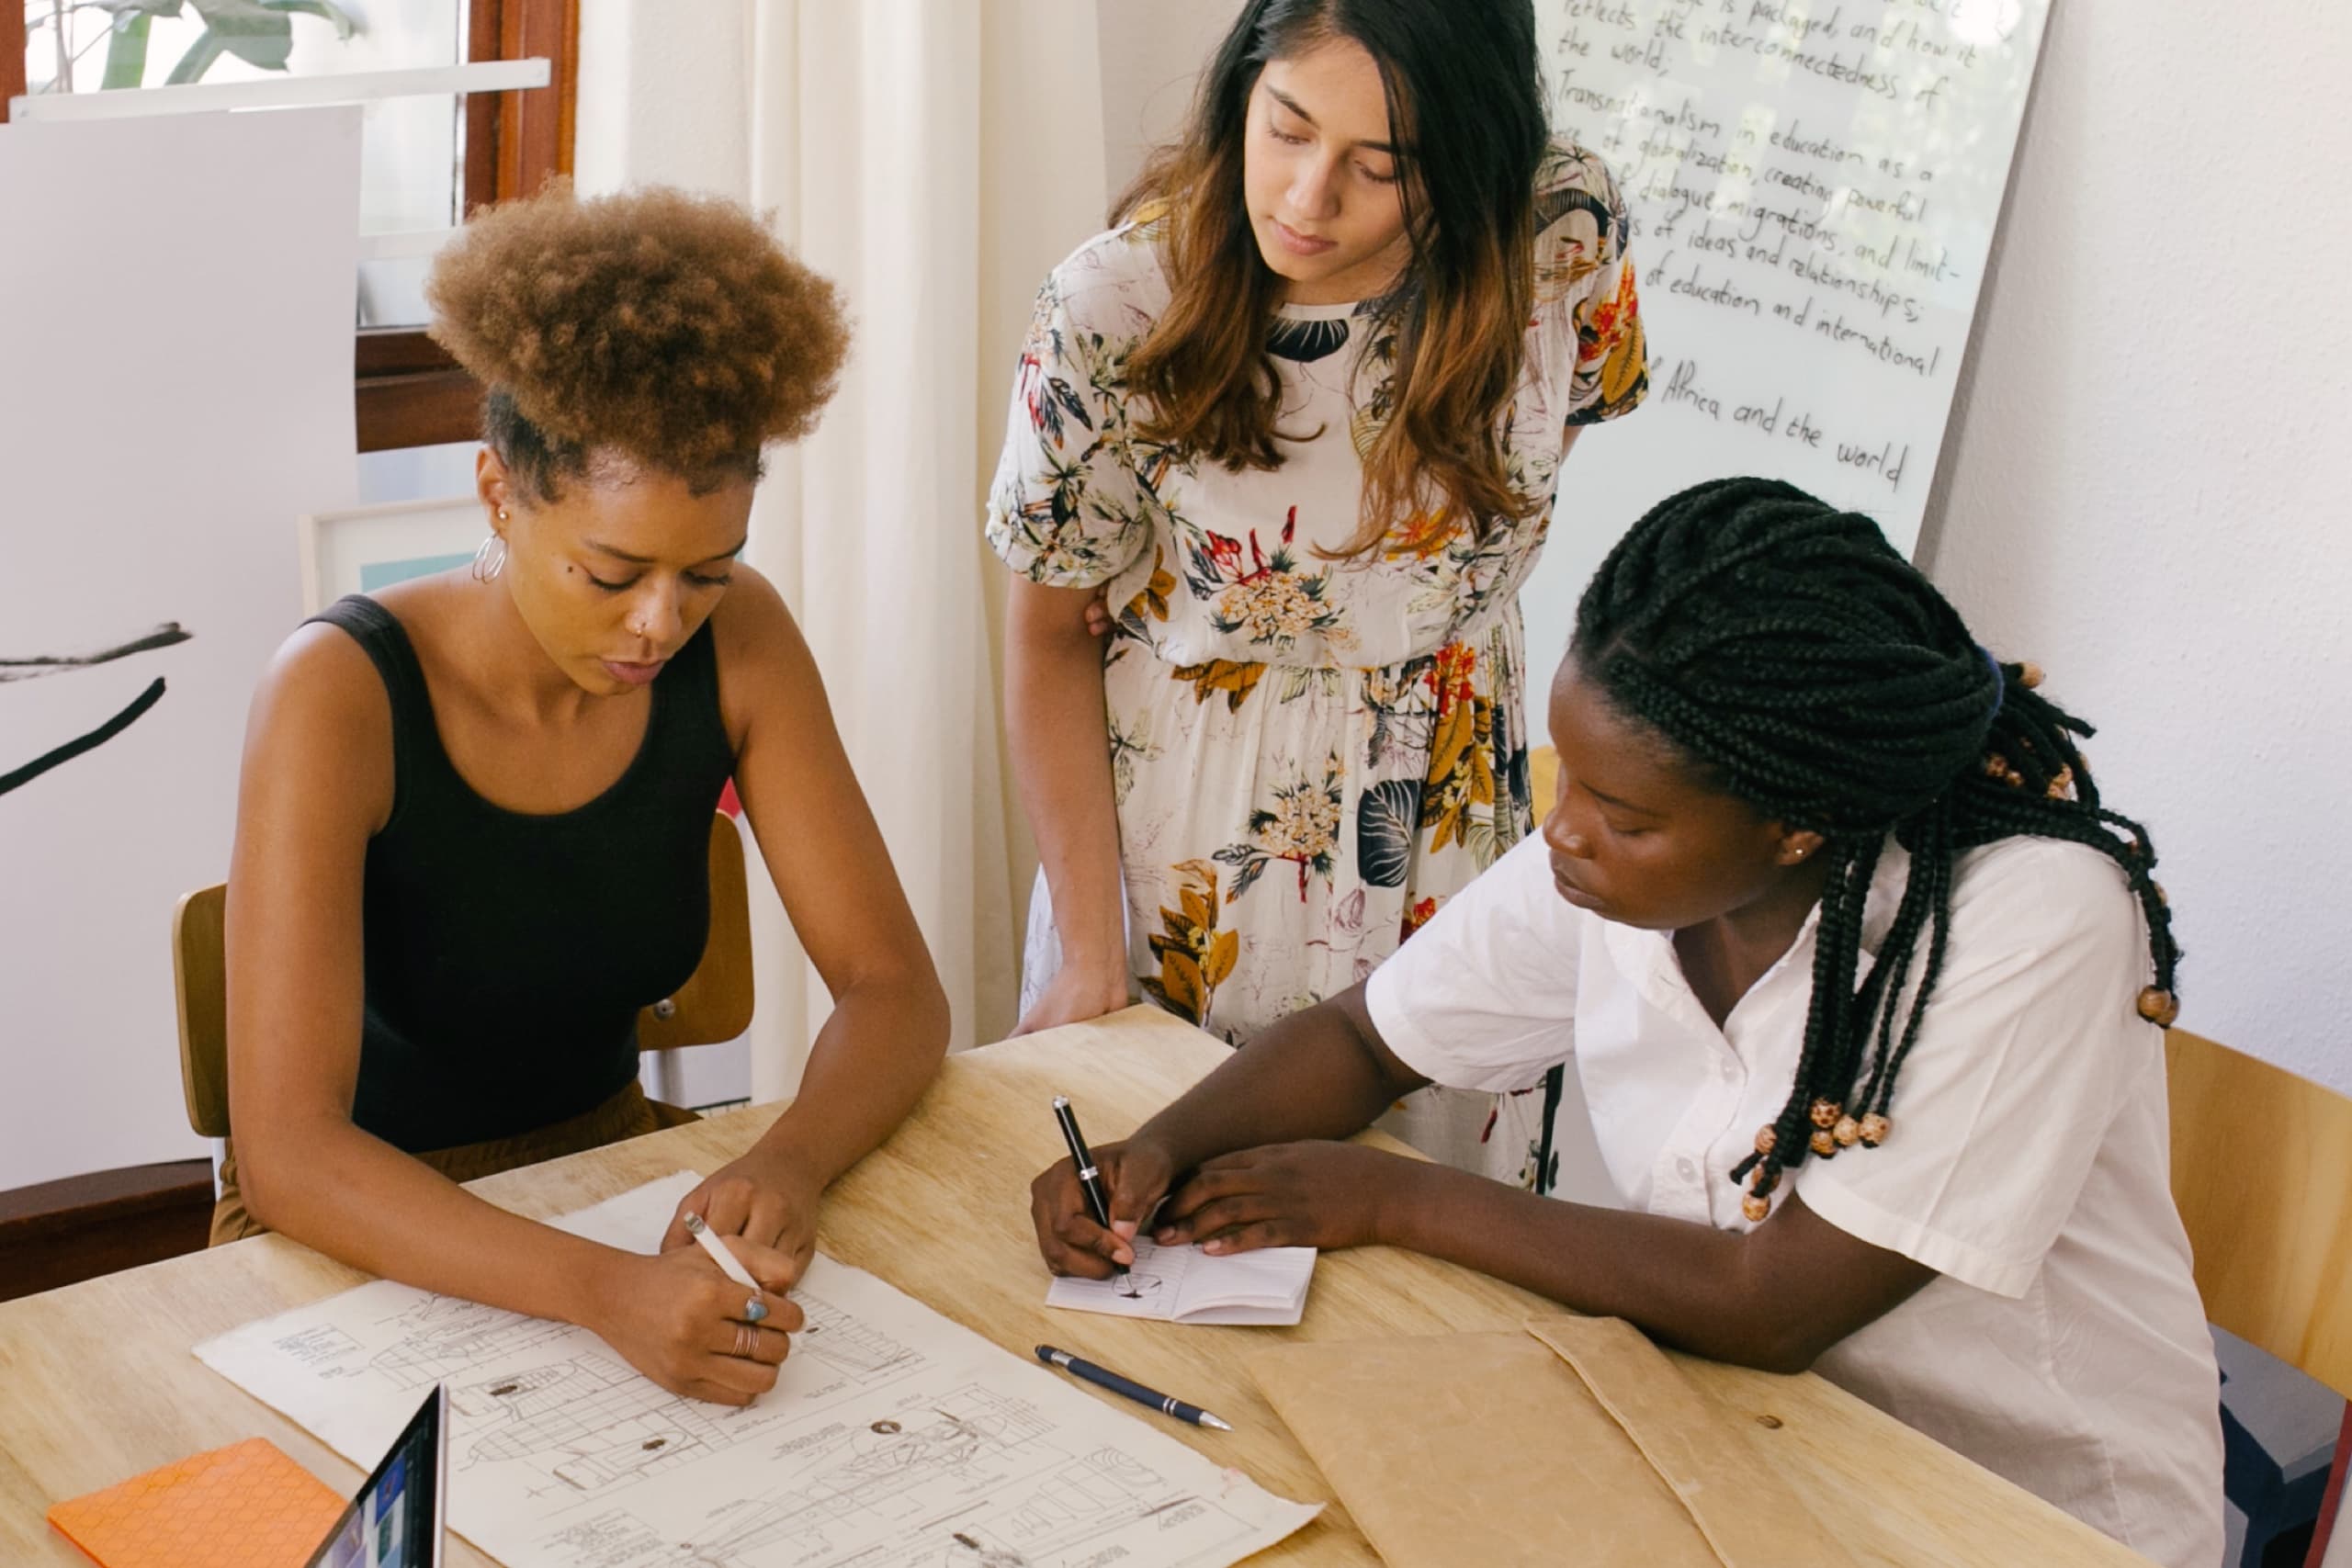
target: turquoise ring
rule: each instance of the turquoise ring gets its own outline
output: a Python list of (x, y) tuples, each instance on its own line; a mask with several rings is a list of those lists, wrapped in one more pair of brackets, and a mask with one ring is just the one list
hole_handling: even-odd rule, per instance
[(756, 1324), (765, 1319), (769, 1314), (768, 1310), (759, 1297), (755, 1296), (749, 1300), (743, 1313), (744, 1320), (750, 1323)]

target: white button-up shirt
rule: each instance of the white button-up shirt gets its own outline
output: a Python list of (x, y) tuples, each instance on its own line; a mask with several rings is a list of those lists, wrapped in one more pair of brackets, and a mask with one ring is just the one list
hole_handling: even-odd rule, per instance
[[(2181, 1224), (2171, 1200), (2162, 1034), (2134, 1011), (2147, 972), (2144, 925), (2116, 866), (2093, 849), (2018, 837), (1969, 852), (1959, 860), (1944, 971), (1894, 1089), (1885, 1145), (1803, 1162), (1781, 1184), (1832, 1225), (1930, 1267), (1941, 1277), (1824, 1355), (1816, 1371), (2162, 1563), (2211, 1568), (2223, 1551), (2218, 1373)], [(1792, 946), (1716, 1026), (1685, 982), (1669, 934), (1616, 925), (1560, 898), (1540, 835), (1523, 841), (1435, 915), (1370, 981), (1368, 1010), (1387, 1046), (1416, 1071), (1447, 1086), (1523, 1089), (1556, 1063), (1574, 1063), (1606, 1168), (1623, 1207), (1727, 1230), (1749, 1230), (1731, 1172), (1790, 1095), (1810, 1000), (1817, 908)], [(1891, 923), (1910, 857), (1889, 844), (1865, 910), (1865, 971)]]

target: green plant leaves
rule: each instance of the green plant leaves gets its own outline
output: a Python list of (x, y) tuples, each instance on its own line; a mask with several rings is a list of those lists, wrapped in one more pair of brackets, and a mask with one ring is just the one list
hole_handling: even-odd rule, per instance
[(206, 23), (207, 39), (218, 39), (214, 59), (221, 49), (256, 68), (276, 71), (285, 71), (291, 48), (291, 22), (288, 16), (253, 0), (188, 0)]
[(132, 10), (127, 7), (116, 15), (109, 38), (100, 90), (138, 87), (143, 80), (148, 54), (148, 36), (153, 14), (143, 9)]
[(334, 27), (338, 41), (349, 39), (357, 30), (357, 26), (351, 15), (326, 0), (258, 0), (265, 7), (277, 11), (310, 15), (327, 21)]
[[(175, 63), (164, 85), (185, 85), (199, 81), (224, 52), (261, 70), (286, 71), (292, 48), (291, 14), (300, 13), (324, 19), (334, 28), (338, 39), (347, 39), (358, 29), (353, 17), (327, 0), (186, 0), (204, 20), (205, 30)], [(178, 16), (183, 0), (118, 0), (118, 8), (137, 9), (152, 15)], [(117, 85), (110, 51), (107, 85)]]

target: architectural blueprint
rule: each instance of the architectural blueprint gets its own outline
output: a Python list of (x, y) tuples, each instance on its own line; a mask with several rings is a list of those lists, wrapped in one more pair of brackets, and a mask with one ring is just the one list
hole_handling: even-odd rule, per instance
[[(808, 1316), (774, 1390), (741, 1411), (666, 1393), (585, 1330), (378, 1280), (198, 1345), (201, 1359), (363, 1466), (372, 1462), (427, 1384), (449, 1386), (450, 1528), (511, 1568), (1073, 1568), (1087, 1564), (1219, 1568), (1278, 1540), (1314, 1516), (1314, 1506), (1286, 1502), (859, 1270), (819, 1255), (793, 1296)], [(648, 1252), (697, 1176), (684, 1171), (558, 1223), (596, 1239)]]

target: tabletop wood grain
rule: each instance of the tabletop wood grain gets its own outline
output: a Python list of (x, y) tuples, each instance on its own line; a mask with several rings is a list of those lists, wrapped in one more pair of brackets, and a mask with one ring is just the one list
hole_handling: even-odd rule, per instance
[[(1063, 1152), (1048, 1101), (1070, 1094), (1091, 1139), (1116, 1140), (1223, 1057), (1224, 1046), (1154, 1010), (1138, 1010), (954, 1056), (905, 1126), (832, 1190), (820, 1228), (820, 1247), (887, 1280), (1018, 1355), (1050, 1341), (1218, 1412), (1238, 1428), (1227, 1435), (1137, 1416), (1282, 1495), (1329, 1504), (1318, 1521), (1253, 1562), (1329, 1565), (1377, 1561), (1315, 1468), (1258, 1393), (1245, 1364), (1250, 1351), (1285, 1337), (1345, 1340), (1510, 1327), (1559, 1308), (1485, 1276), (1387, 1247), (1328, 1254), (1319, 1262), (1304, 1322), (1288, 1329), (1183, 1326), (1045, 1310), (1047, 1275), (1032, 1241), (1026, 1188), (1035, 1173)], [(299, 1427), (198, 1363), (190, 1348), (229, 1328), (346, 1289), (364, 1276), (274, 1235), (0, 1304), (0, 1562), (87, 1564), (43, 1519), (48, 1506), (205, 1449), (266, 1435), (333, 1486), (355, 1489), (363, 1474)], [(1813, 1375), (1781, 1377), (1677, 1357), (1682, 1373), (1865, 1564), (2136, 1564), (2143, 1558)], [(749, 1145), (771, 1118), (755, 1110), (475, 1182), (481, 1195), (528, 1216), (564, 1213), (686, 1167), (710, 1171)], [(459, 1541), (448, 1562), (468, 1568), (492, 1561)], [(1136, 1407), (1089, 1388), (1126, 1413)]]

